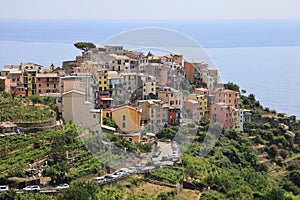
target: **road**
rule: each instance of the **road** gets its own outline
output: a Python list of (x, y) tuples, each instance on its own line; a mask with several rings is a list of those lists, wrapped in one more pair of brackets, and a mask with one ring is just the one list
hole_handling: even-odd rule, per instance
[(158, 157), (154, 158), (151, 159), (155, 162), (160, 161), (161, 161), (163, 157), (167, 157), (167, 158), (172, 156), (172, 152), (173, 152), (171, 144), (172, 143), (158, 142), (157, 147), (160, 147), (162, 151)]

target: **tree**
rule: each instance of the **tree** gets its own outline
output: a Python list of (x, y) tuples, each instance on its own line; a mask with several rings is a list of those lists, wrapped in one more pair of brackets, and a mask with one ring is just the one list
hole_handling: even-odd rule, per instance
[(238, 85), (232, 82), (227, 82), (229, 83), (224, 84), (225, 89), (228, 89), (233, 90), (237, 92), (239, 92), (239, 88), (240, 89)]
[(271, 158), (275, 159), (275, 156), (276, 158), (279, 154), (279, 149), (277, 145), (275, 144), (273, 144), (273, 146), (272, 144), (268, 150), (268, 154), (269, 154)]
[(74, 181), (70, 186), (63, 194), (58, 197), (58, 200), (72, 199), (73, 200), (96, 200), (100, 198), (98, 198), (99, 190), (95, 182), (91, 181)]
[(84, 51), (85, 52), (86, 52), (93, 48), (96, 48), (96, 45), (90, 42), (78, 42), (74, 44), (75, 47), (79, 49)]
[(5, 90), (5, 86), (4, 81), (3, 79), (0, 79), (0, 91), (4, 91)]
[(14, 200), (16, 196), (16, 191), (14, 190), (9, 190), (5, 192), (1, 192), (0, 195), (0, 200)]
[(269, 191), (267, 193), (264, 198), (266, 200), (280, 200), (289, 199), (285, 197), (284, 194), (284, 190), (279, 188), (274, 188)]
[(154, 56), (150, 51), (148, 52), (146, 57), (149, 57)]

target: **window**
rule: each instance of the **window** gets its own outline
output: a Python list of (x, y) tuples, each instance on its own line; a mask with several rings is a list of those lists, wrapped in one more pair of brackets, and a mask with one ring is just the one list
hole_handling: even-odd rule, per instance
[(38, 90), (38, 93), (42, 93), (41, 90)]
[(39, 84), (39, 87), (41, 87), (41, 84)]
[(122, 115), (122, 120), (125, 121), (126, 121), (126, 115)]
[(47, 84), (47, 87), (49, 87), (49, 84)]
[(122, 122), (122, 128), (126, 128), (126, 122)]
[(96, 118), (96, 114), (93, 114), (93, 118)]
[(54, 84), (54, 88), (56, 88), (56, 84)]

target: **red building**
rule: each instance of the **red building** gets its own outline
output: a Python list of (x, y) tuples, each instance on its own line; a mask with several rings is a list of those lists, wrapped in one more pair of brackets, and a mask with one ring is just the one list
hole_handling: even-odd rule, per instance
[(187, 81), (188, 80), (192, 82), (196, 81), (195, 80), (194, 78), (195, 72), (195, 68), (193, 64), (186, 61), (184, 61), (184, 68)]
[(181, 122), (181, 110), (180, 108), (170, 107), (169, 108), (169, 119), (168, 121), (169, 125), (179, 125)]
[(59, 93), (59, 78), (58, 74), (54, 73), (41, 74), (37, 73), (36, 76), (36, 78), (37, 94), (54, 93)]

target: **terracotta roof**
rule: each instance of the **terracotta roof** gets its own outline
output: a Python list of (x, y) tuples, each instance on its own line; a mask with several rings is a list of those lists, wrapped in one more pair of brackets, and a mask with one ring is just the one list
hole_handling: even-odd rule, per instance
[(227, 89), (226, 89), (221, 92), (232, 93), (239, 93), (233, 90)]

